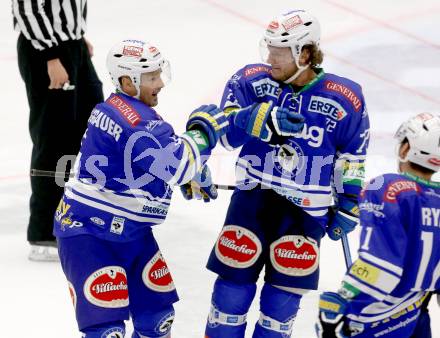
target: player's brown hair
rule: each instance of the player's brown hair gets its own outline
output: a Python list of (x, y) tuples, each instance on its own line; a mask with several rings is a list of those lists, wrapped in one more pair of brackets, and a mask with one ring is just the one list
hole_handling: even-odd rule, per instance
[(316, 68), (320, 66), (321, 65), (323, 61), (324, 55), (321, 49), (315, 44), (309, 44), (311, 45), (306, 45), (302, 48), (305, 49), (307, 49), (310, 53), (310, 63), (312, 67), (312, 68)]

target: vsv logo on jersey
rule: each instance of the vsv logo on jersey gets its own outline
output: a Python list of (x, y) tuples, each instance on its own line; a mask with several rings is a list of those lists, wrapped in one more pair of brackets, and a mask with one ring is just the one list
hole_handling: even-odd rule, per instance
[(142, 278), (145, 285), (149, 288), (155, 291), (160, 292), (168, 292), (174, 290), (175, 288), (173, 280), (166, 263), (160, 251), (157, 251), (156, 253), (145, 266), (142, 273)]
[(161, 336), (169, 332), (171, 329), (174, 319), (175, 315), (174, 311), (172, 311), (164, 316), (159, 322), (155, 328), (155, 332), (161, 335)]
[(226, 265), (237, 268), (246, 268), (255, 263), (262, 251), (262, 246), (260, 241), (254, 233), (242, 227), (233, 225), (224, 226), (215, 246), (215, 252), (218, 259)]
[(279, 84), (269, 78), (265, 78), (251, 83), (253, 87), (255, 93), (257, 97), (263, 97), (267, 95), (276, 98), (278, 98), (279, 92)]
[(100, 269), (91, 274), (87, 279), (84, 285), (84, 295), (89, 302), (97, 306), (107, 308), (118, 308), (128, 306), (129, 303), (128, 294), (127, 278), (125, 270), (121, 267), (117, 266), (108, 266)]
[(270, 259), (273, 266), (278, 272), (291, 276), (304, 276), (313, 273), (317, 268), (319, 264), (319, 249), (316, 241), (312, 239), (306, 238), (303, 236), (289, 235), (282, 237), (270, 245)]
[(119, 327), (114, 327), (105, 331), (101, 336), (101, 338), (121, 338), (125, 337), (125, 331), (123, 328)]
[(347, 113), (339, 103), (334, 100), (323, 97), (316, 96), (312, 96), (309, 104), (308, 111), (324, 115), (337, 121), (340, 121), (346, 117)]
[(387, 202), (394, 203), (397, 201), (396, 198), (400, 193), (410, 191), (414, 191), (418, 193), (421, 191), (421, 190), (417, 183), (413, 181), (405, 180), (398, 180), (394, 182), (393, 182), (387, 186), (387, 187), (384, 194), (384, 200)]
[(289, 174), (293, 174), (302, 169), (304, 165), (304, 153), (299, 145), (291, 140), (290, 144), (281, 145), (275, 155), (274, 162), (275, 167), (280, 173), (284, 175)]

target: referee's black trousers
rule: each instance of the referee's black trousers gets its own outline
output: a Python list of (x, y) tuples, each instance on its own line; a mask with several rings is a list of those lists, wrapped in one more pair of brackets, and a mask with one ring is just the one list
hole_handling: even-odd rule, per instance
[[(93, 66), (84, 39), (64, 42), (60, 45), (61, 53), (59, 57), (69, 76), (70, 84), (75, 85), (75, 89), (69, 91), (48, 89), (50, 81), (47, 70), (47, 62), (25, 37), (21, 34), (18, 39), (17, 45), (19, 70), (26, 87), (28, 101), (30, 109), (29, 127), (32, 144), (31, 168), (43, 170), (55, 170), (59, 159), (64, 155), (77, 155), (82, 137), (85, 131), (90, 112), (96, 104), (103, 101), (102, 86)], [(54, 240), (52, 233), (54, 213), (61, 197), (64, 189), (56, 184), (54, 178), (31, 177), (30, 217), (27, 234), (27, 238), (29, 242)]]

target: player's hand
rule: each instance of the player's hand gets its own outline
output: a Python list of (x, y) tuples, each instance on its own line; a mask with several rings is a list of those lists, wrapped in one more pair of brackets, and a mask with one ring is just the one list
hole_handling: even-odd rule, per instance
[(327, 228), (327, 233), (332, 240), (339, 240), (343, 234), (347, 234), (353, 230), (359, 222), (359, 211), (358, 204), (349, 198), (341, 197), (339, 200), (339, 204), (329, 226)]
[(280, 140), (280, 137), (289, 137), (301, 131), (304, 125), (304, 117), (299, 114), (291, 112), (287, 109), (276, 106), (275, 107), (272, 101), (266, 103), (266, 102), (257, 104), (257, 103), (239, 110), (235, 113), (234, 124), (239, 127), (245, 130), (247, 134), (258, 138), (266, 142), (273, 143), (285, 143)]
[(344, 316), (347, 306), (347, 301), (337, 293), (331, 292), (325, 292), (320, 296), (319, 305), (319, 311), (318, 320), (314, 327), (319, 338), (346, 338), (350, 337), (349, 333), (344, 323)]
[(215, 186), (212, 182), (211, 174), (208, 166), (206, 164), (193, 178), (192, 180), (184, 184), (180, 187), (182, 193), (185, 199), (190, 200), (194, 198), (199, 200), (202, 199), (206, 202), (216, 199), (218, 195), (217, 190)]
[(52, 89), (60, 89), (62, 88), (64, 84), (69, 82), (69, 77), (67, 72), (59, 59), (57, 58), (58, 59), (54, 59), (47, 61), (47, 69), (50, 81), (49, 87), (47, 88)]
[(215, 105), (211, 104), (209, 105), (203, 105), (193, 111), (190, 115), (186, 125), (186, 130), (197, 129), (205, 133), (208, 138), (209, 142), (211, 148), (214, 148), (219, 138), (227, 132), (229, 128), (229, 123), (224, 112)]

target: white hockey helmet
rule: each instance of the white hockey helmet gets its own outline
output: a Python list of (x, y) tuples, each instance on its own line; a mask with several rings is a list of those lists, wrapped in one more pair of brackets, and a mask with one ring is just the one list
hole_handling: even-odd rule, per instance
[(264, 62), (267, 62), (268, 50), (268, 46), (281, 47), (287, 47), (291, 49), (293, 58), (299, 70), (290, 78), (284, 82), (289, 83), (299, 76), (309, 65), (305, 66), (299, 66), (299, 58), (304, 46), (313, 44), (319, 47), (321, 31), (319, 21), (305, 10), (294, 10), (277, 17), (270, 22), (266, 30), (260, 43), (260, 52)]
[(436, 172), (440, 170), (440, 116), (429, 114), (431, 113), (423, 113), (411, 118), (402, 124), (396, 132), (395, 137), (399, 142), (399, 144), (406, 140), (409, 142), (410, 148), (405, 158), (399, 157), (400, 161), (404, 162), (408, 161), (432, 170)]
[(118, 90), (122, 91), (119, 79), (123, 76), (128, 76), (130, 77), (138, 92), (137, 98), (139, 97), (141, 76), (144, 73), (153, 72), (159, 69), (162, 69), (161, 77), (164, 83), (168, 83), (171, 78), (170, 66), (168, 61), (164, 59), (158, 48), (151, 44), (150, 43), (138, 40), (127, 39), (120, 42), (111, 48), (107, 56), (106, 65), (112, 81), (115, 86)]

